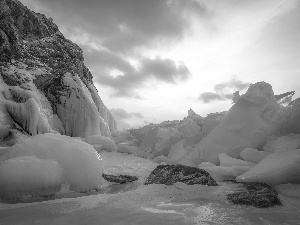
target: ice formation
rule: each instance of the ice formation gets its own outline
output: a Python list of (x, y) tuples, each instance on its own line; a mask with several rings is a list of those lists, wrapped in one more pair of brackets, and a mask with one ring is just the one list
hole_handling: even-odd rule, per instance
[(64, 83), (68, 88), (69, 92), (70, 90), (69, 96), (60, 95), (60, 101), (61, 103), (56, 106), (57, 110), (57, 114), (64, 126), (66, 135), (74, 137), (84, 137), (101, 134), (100, 127), (100, 117), (96, 107), (90, 96), (87, 93), (87, 91), (84, 87), (84, 85), (78, 76), (73, 77), (67, 73), (64, 78)]
[(292, 134), (288, 134), (285, 136), (278, 137), (274, 136), (271, 136), (267, 141), (263, 148), (265, 151), (270, 152), (282, 152), (284, 151), (296, 149), (300, 147), (300, 135), (290, 133)]
[(299, 149), (295, 150), (291, 150), (283, 152), (272, 153), (267, 156), (260, 162), (255, 166), (245, 173), (237, 177), (236, 180), (239, 182), (264, 182), (270, 184), (298, 183), (300, 183), (300, 150)]
[(278, 105), (273, 93), (272, 86), (264, 82), (259, 82), (250, 86), (246, 93), (242, 95), (226, 114), (222, 119), (221, 123), (217, 125), (214, 129), (197, 144), (195, 151), (190, 154), (184, 159), (180, 163), (185, 165), (196, 166), (203, 161), (207, 161), (219, 164), (218, 154), (225, 153), (230, 156), (237, 158), (243, 149), (248, 148), (256, 148), (264, 144), (268, 137), (278, 131), (285, 116), (284, 110)]
[[(22, 193), (30, 191), (29, 189), (37, 187), (44, 189), (40, 192), (36, 190), (37, 194), (40, 195), (53, 189), (53, 185), (55, 186), (59, 176), (60, 167), (62, 170), (62, 181), (70, 183), (70, 189), (76, 191), (85, 191), (93, 189), (100, 189), (102, 180), (102, 164), (100, 156), (91, 145), (71, 137), (55, 134), (47, 133), (49, 134), (37, 135), (19, 142), (16, 145), (12, 146), (8, 152), (0, 158), (1, 168), (5, 168), (8, 173), (2, 174), (0, 180), (5, 181), (9, 183), (2, 183), (0, 192), (5, 196), (8, 189), (13, 188), (5, 185), (12, 185), (21, 189), (15, 190), (16, 196), (14, 197), (18, 197), (18, 193)], [(31, 184), (33, 179), (41, 176), (45, 175), (45, 182), (37, 183), (33, 182), (32, 187)], [(47, 180), (47, 174), (53, 176), (52, 180)], [(55, 172), (51, 175), (51, 172), (47, 171), (50, 167)], [(43, 169), (41, 160), (47, 163)], [(26, 186), (26, 190), (21, 187), (24, 185)], [(18, 170), (22, 167), (22, 171)], [(19, 158), (21, 157), (28, 157), (26, 158)], [(51, 184), (50, 187), (46, 185)], [(29, 164), (33, 161), (32, 165)], [(11, 173), (8, 171), (14, 171)]]
[(93, 135), (95, 136), (90, 136), (84, 139), (83, 140), (89, 144), (96, 147), (96, 148), (100, 145), (102, 149), (104, 149), (108, 151), (115, 151), (117, 150), (117, 146), (115, 144), (110, 138), (98, 135)]
[(270, 154), (270, 152), (262, 151), (258, 151), (257, 149), (247, 148), (240, 153), (241, 158), (249, 162), (258, 163), (263, 160), (266, 156)]
[(33, 98), (29, 98), (25, 103), (17, 103), (7, 100), (6, 103), (6, 108), (8, 113), (14, 121), (21, 125), (23, 128), (25, 130), (32, 135), (41, 134), (45, 133), (50, 132), (50, 128), (47, 122), (47, 120), (40, 112), (40, 108), (38, 104)]

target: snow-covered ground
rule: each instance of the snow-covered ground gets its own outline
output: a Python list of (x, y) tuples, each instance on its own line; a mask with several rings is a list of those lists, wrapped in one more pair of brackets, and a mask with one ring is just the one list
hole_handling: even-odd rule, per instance
[(105, 173), (114, 175), (123, 174), (139, 176), (139, 180), (129, 184), (115, 184), (107, 182), (103, 182), (103, 189), (99, 192), (81, 194), (73, 192), (56, 195), (50, 198), (44, 199), (30, 199), (19, 202), (0, 202), (0, 224), (99, 224), (103, 225), (120, 224), (230, 224), (300, 224), (300, 199), (299, 192), (300, 186), (294, 185), (286, 185), (277, 187), (279, 194), (284, 206), (265, 209), (261, 209), (234, 205), (226, 201), (225, 194), (232, 191), (239, 186), (230, 185), (223, 182), (221, 186), (213, 187), (198, 185), (193, 185), (189, 186), (181, 183), (177, 183), (171, 186), (159, 185), (143, 185), (144, 180), (157, 165), (149, 160), (122, 153), (102, 151), (101, 154)]

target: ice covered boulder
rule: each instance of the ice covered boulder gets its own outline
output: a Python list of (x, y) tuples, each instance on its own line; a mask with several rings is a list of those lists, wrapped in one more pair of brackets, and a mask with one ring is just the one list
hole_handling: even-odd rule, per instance
[(245, 173), (237, 177), (236, 180), (239, 182), (264, 182), (270, 184), (298, 183), (300, 182), (300, 150), (292, 150), (288, 151), (275, 153), (272, 153), (267, 156), (260, 162), (255, 166)]
[[(12, 146), (8, 152), (0, 158), (0, 163), (3, 163), (8, 160), (11, 160), (6, 168), (14, 172), (10, 173), (11, 176), (16, 177), (15, 181), (22, 175), (27, 176), (20, 180), (20, 182), (28, 181), (27, 186), (30, 188), (32, 177), (37, 177), (47, 174), (47, 170), (54, 165), (59, 166), (62, 170), (62, 180), (70, 183), (70, 189), (76, 191), (87, 191), (93, 189), (100, 189), (102, 180), (102, 164), (100, 155), (96, 152), (92, 146), (77, 139), (62, 135), (48, 133), (48, 134), (39, 135), (23, 140)], [(23, 160), (21, 165), (12, 159), (25, 156), (37, 158), (36, 164), (32, 166), (26, 164), (26, 162), (30, 162), (30, 160)], [(45, 160), (49, 163), (49, 167), (39, 167), (41, 161), (38, 160)], [(15, 174), (21, 166), (23, 170), (20, 174)], [(48, 189), (47, 182), (43, 188)], [(18, 187), (22, 187), (21, 183), (18, 185)], [(58, 167), (54, 169), (58, 172)], [(17, 168), (13, 168), (15, 164)], [(57, 164), (52, 162), (52, 161), (57, 162)], [(9, 175), (5, 175), (6, 178)]]
[(63, 179), (63, 171), (62, 169), (56, 160), (47, 159), (39, 159), (35, 156), (22, 156), (20, 157), (12, 158), (0, 163), (0, 198), (5, 199), (15, 199), (20, 198), (23, 196), (41, 196), (54, 194), (60, 190)]
[(292, 134), (287, 134), (286, 136), (276, 137), (277, 136), (272, 136), (267, 140), (265, 145), (264, 145), (263, 149), (268, 152), (283, 152), (289, 150), (298, 149), (300, 146), (300, 135), (290, 133)]
[(168, 163), (171, 164), (176, 164), (189, 153), (184, 147), (185, 143), (185, 139), (184, 139), (180, 141), (171, 146), (171, 149), (168, 155)]
[(256, 163), (258, 163), (263, 160), (266, 156), (270, 154), (270, 152), (262, 151), (258, 151), (257, 149), (247, 148), (240, 153), (240, 157), (246, 161)]
[(255, 163), (249, 162), (239, 159), (234, 158), (229, 156), (224, 153), (220, 153), (218, 157), (219, 157), (220, 165), (221, 166), (225, 167), (240, 166), (249, 166), (251, 167), (255, 165)]
[(103, 136), (97, 135), (93, 135), (95, 136), (90, 136), (86, 138), (85, 137), (85, 142), (93, 146), (97, 149), (101, 146), (101, 149), (109, 151), (115, 151), (117, 150), (117, 146), (116, 145), (110, 138)]
[(222, 121), (206, 136), (196, 145), (196, 150), (179, 163), (186, 165), (196, 166), (203, 161), (207, 161), (219, 164), (218, 154), (225, 153), (230, 156), (237, 158), (243, 149), (248, 148), (257, 148), (263, 145), (269, 136), (279, 131), (286, 115), (286, 111), (276, 101), (271, 85), (264, 82), (260, 82), (251, 85), (245, 94), (241, 95), (234, 105), (230, 109), (222, 119)]

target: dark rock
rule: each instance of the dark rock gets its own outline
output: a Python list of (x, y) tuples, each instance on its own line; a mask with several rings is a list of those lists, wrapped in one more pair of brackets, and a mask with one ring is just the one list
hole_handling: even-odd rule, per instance
[(134, 176), (126, 175), (108, 175), (103, 173), (102, 176), (104, 179), (110, 182), (113, 182), (121, 184), (133, 182), (133, 181), (138, 180), (138, 177)]
[(260, 208), (266, 208), (276, 206), (276, 205), (281, 206), (282, 204), (275, 189), (268, 185), (264, 183), (243, 183), (243, 185), (244, 189), (238, 192), (230, 194), (227, 195), (227, 199), (231, 202), (235, 204), (242, 205), (254, 206)]
[(198, 184), (206, 185), (211, 186), (218, 186), (216, 182), (209, 174), (209, 173), (204, 170), (198, 168), (177, 164), (179, 165), (160, 165), (155, 168), (151, 173), (147, 179), (146, 178), (145, 184), (162, 184), (171, 185), (174, 183), (178, 182), (182, 182), (189, 185)]

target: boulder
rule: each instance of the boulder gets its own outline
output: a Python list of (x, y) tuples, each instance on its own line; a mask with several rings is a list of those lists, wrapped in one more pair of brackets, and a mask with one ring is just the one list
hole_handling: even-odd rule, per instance
[(172, 185), (173, 183), (180, 182), (190, 185), (197, 184), (199, 184), (211, 186), (217, 186), (217, 184), (215, 180), (209, 175), (209, 173), (204, 170), (197, 168), (181, 165), (159, 165), (154, 169), (146, 180), (144, 185), (151, 184), (161, 184)]

